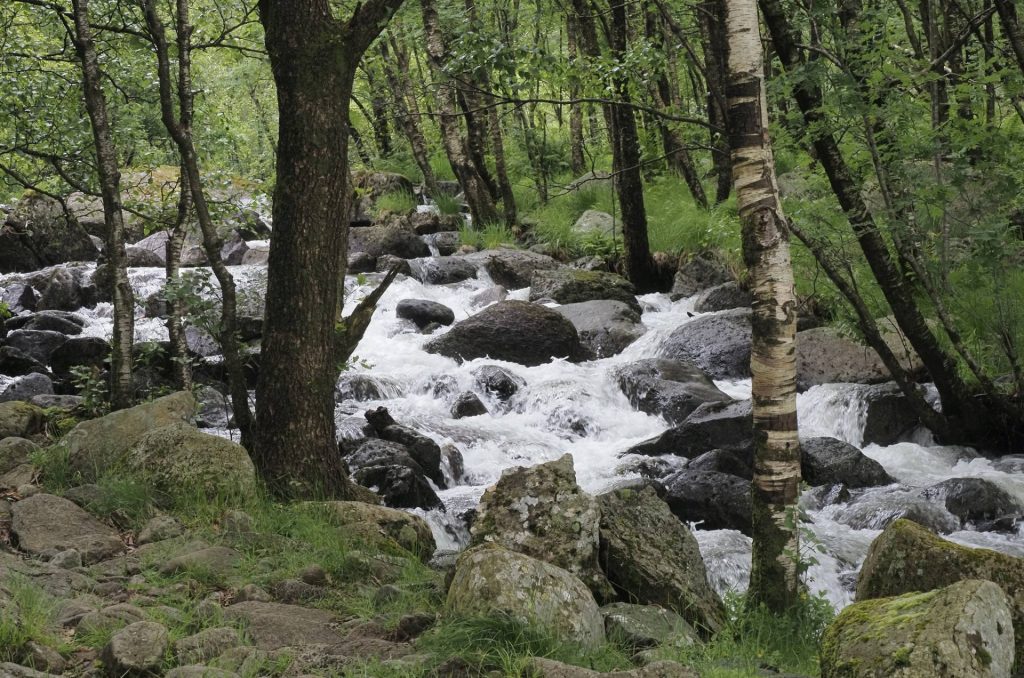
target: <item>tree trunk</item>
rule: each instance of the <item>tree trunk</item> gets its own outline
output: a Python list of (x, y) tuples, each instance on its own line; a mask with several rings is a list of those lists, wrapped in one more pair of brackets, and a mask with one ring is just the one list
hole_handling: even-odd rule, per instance
[(355, 72), (359, 59), (399, 6), (401, 0), (371, 0), (358, 6), (353, 17), (343, 21), (334, 17), (327, 0), (259, 0), (259, 11), (278, 94), (279, 136), (273, 204), (274, 235), (271, 239), (260, 371), (257, 387), (257, 442), (252, 459), (265, 483), (278, 497), (350, 497), (356, 493), (341, 462), (336, 439), (334, 390), (338, 372), (335, 356), (337, 311), (343, 291), (338, 284), (344, 271), (348, 216), (351, 206), (348, 166), (349, 106)]
[(754, 475), (752, 483), (753, 556), (749, 595), (751, 604), (763, 603), (774, 612), (783, 612), (797, 604), (799, 594), (798, 537), (795, 514), (801, 477), (796, 404), (796, 303), (789, 247), (789, 229), (781, 208), (768, 129), (762, 46), (759, 35), (756, 0), (727, 0), (728, 69), (727, 114), (733, 176), (742, 231), (743, 253), (752, 281), (753, 302), (751, 367), (754, 440)]
[(443, 143), (453, 170), (464, 192), (475, 228), (481, 228), (486, 225), (498, 221), (497, 212), (486, 182), (479, 173), (471, 158), (460, 129), (460, 116), (457, 111), (457, 89), (452, 81), (443, 73), (447, 58), (447, 49), (436, 9), (432, 0), (421, 0), (422, 13), (427, 52), (437, 86), (436, 100)]
[(367, 82), (370, 93), (370, 107), (372, 114), (371, 122), (376, 146), (381, 158), (388, 158), (392, 153), (391, 133), (388, 118), (386, 90), (380, 80), (377, 68), (368, 63), (366, 69)]
[[(177, 297), (168, 301), (168, 316), (166, 325), (168, 332), (171, 358), (176, 385), (179, 390), (190, 390), (192, 385), (192, 374), (190, 357), (185, 334), (184, 319), (186, 311), (184, 302)], [(179, 198), (175, 226), (168, 235), (166, 250), (166, 284), (170, 285), (179, 279), (181, 256), (192, 209), (191, 189), (189, 188), (186, 170), (182, 166), (179, 171)]]
[[(393, 36), (389, 35), (387, 40), (380, 40), (379, 45), (386, 77), (393, 94), (396, 109), (395, 114), (410, 144), (413, 157), (423, 176), (423, 183), (428, 194), (432, 196), (438, 195), (438, 187), (437, 180), (429, 160), (426, 141), (419, 122), (419, 109), (407, 76), (409, 65), (408, 53), (399, 45)], [(395, 64), (393, 66), (388, 51), (389, 41), (394, 53)]]
[[(585, 170), (584, 144), (583, 133), (583, 105), (575, 101), (581, 97), (581, 90), (578, 76), (570, 74), (569, 93), (570, 103), (569, 110), (570, 166), (574, 177), (580, 176)], [(570, 12), (567, 16), (567, 48), (570, 67), (577, 69), (582, 68), (577, 45), (577, 20)]]
[(726, 132), (727, 120), (725, 87), (726, 83), (726, 61), (725, 52), (727, 41), (725, 30), (725, 0), (709, 0), (702, 4), (698, 13), (705, 60), (705, 66), (708, 95), (707, 99), (708, 121), (713, 128), (711, 132), (712, 161), (717, 183), (715, 203), (719, 204), (727, 200), (732, 187), (732, 178), (730, 164), (730, 153)]
[(88, 0), (73, 0), (74, 44), (81, 66), (83, 94), (92, 129), (105, 222), (105, 253), (112, 283), (114, 324), (111, 344), (110, 397), (111, 408), (116, 410), (132, 405), (132, 351), (134, 340), (134, 296), (127, 273), (127, 261), (124, 239), (124, 223), (120, 193), (120, 173), (105, 96), (101, 84), (102, 76), (89, 19)]

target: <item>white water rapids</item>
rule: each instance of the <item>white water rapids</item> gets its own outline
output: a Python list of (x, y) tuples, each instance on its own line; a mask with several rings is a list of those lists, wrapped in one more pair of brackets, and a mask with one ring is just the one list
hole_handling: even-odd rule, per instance
[[(453, 442), (464, 454), (466, 475), (463, 485), (437, 492), (449, 510), (427, 514), (442, 548), (458, 548), (460, 531), (445, 528), (457, 522), (455, 515), (475, 506), (483, 490), (508, 467), (533, 465), (555, 459), (568, 452), (573, 455), (579, 483), (589, 492), (598, 493), (626, 477), (619, 470), (629, 461), (618, 456), (627, 448), (668, 428), (664, 419), (634, 411), (612, 377), (613, 368), (636, 359), (654, 357), (662, 340), (675, 328), (692, 319), (692, 299), (671, 302), (665, 294), (641, 296), (647, 333), (618, 356), (579, 364), (557, 361), (534, 368), (481, 358), (458, 365), (453, 360), (421, 350), (430, 337), (418, 333), (411, 323), (395, 318), (395, 305), (404, 298), (430, 299), (448, 305), (460, 321), (484, 308), (474, 297), (494, 286), (482, 271), (479, 278), (451, 285), (432, 286), (401, 275), (383, 297), (374, 318), (356, 353), (359, 360), (352, 370), (369, 373), (387, 396), (382, 400), (338, 403), (338, 421), (341, 434), (363, 424), (362, 412), (383, 404), (397, 421), (429, 435), (440, 443)], [(991, 462), (967, 448), (933, 446), (925, 434), (914, 441), (883, 447), (868, 445), (862, 451), (882, 465), (900, 484), (855, 492), (852, 502), (808, 511), (804, 543), (816, 561), (806, 575), (811, 590), (822, 593), (838, 608), (850, 602), (857, 569), (885, 520), (909, 502), (927, 503), (916, 494), (920, 488), (954, 477), (979, 476), (992, 481), (1024, 503), (1024, 460), (1019, 456)], [(856, 385), (832, 384), (815, 387), (799, 396), (798, 407), (802, 436), (832, 436), (861, 447), (865, 409)], [(750, 539), (731, 530), (705, 531), (696, 526), (695, 531), (713, 583), (719, 591), (745, 589), (750, 567)], [(526, 385), (506, 404), (491, 399), (475, 385), (471, 371), (483, 364), (498, 364), (526, 380)], [(954, 541), (1024, 556), (1024, 533), (960, 531), (946, 536)], [(450, 400), (433, 395), (435, 385), (448, 381), (451, 395), (475, 389), (490, 409), (487, 415), (455, 420), (449, 414)], [(140, 300), (158, 292), (164, 280), (160, 269), (131, 269), (133, 285)], [(77, 311), (88, 319), (86, 334), (110, 336), (110, 304), (101, 304), (96, 308)], [(240, 288), (254, 290), (256, 299), (266, 274), (263, 266), (232, 267)], [(370, 275), (367, 280), (348, 277), (346, 297), (349, 310), (375, 285), (380, 276)], [(162, 320), (140, 317), (136, 327), (138, 341), (166, 339)], [(736, 398), (749, 398), (750, 381), (716, 382), (723, 391)], [(879, 529), (855, 529), (849, 525), (853, 511), (859, 513), (858, 523)], [(511, 298), (526, 299), (529, 290), (513, 291)], [(942, 504), (931, 504), (926, 510), (945, 513)]]

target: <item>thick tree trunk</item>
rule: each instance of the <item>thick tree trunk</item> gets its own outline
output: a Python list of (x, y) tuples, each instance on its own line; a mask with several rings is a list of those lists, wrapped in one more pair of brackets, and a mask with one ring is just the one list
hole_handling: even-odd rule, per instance
[(728, 65), (727, 114), (733, 176), (742, 231), (743, 253), (752, 281), (753, 303), (751, 364), (754, 441), (754, 475), (752, 485), (753, 555), (749, 594), (751, 604), (763, 603), (776, 612), (783, 612), (797, 604), (799, 594), (798, 537), (795, 514), (801, 476), (796, 404), (796, 303), (789, 247), (789, 228), (781, 209), (768, 127), (762, 44), (759, 35), (756, 0), (727, 0)]
[(380, 79), (377, 69), (368, 64), (365, 71), (370, 95), (371, 122), (376, 146), (381, 159), (389, 157), (393, 153), (390, 127), (388, 119), (388, 113), (386, 89)]
[[(419, 108), (407, 76), (409, 65), (408, 53), (397, 42), (394, 37), (389, 35), (387, 40), (383, 39), (379, 41), (379, 47), (383, 61), (386, 78), (392, 91), (396, 109), (395, 116), (409, 141), (413, 157), (423, 176), (423, 182), (428, 194), (434, 196), (438, 195), (438, 187), (437, 180), (430, 162), (426, 141), (419, 122)], [(394, 55), (395, 62), (393, 66), (388, 50), (389, 41)]]
[(273, 208), (274, 233), (271, 240), (263, 340), (257, 394), (258, 435), (253, 460), (266, 484), (278, 497), (348, 497), (355, 494), (338, 452), (334, 414), (334, 391), (338, 370), (335, 360), (337, 311), (343, 291), (338, 284), (344, 269), (348, 216), (351, 206), (348, 166), (349, 105), (357, 62), (400, 4), (400, 0), (367, 0), (348, 21), (336, 20), (326, 0), (259, 0), (259, 10), (278, 94), (279, 136)]
[(436, 8), (432, 0), (421, 0), (422, 13), (427, 52), (437, 86), (436, 101), (443, 144), (454, 172), (462, 188), (472, 216), (474, 227), (481, 228), (487, 224), (498, 221), (497, 212), (488, 185), (475, 166), (460, 128), (460, 116), (457, 110), (457, 88), (444, 72), (448, 53)]
[(132, 405), (132, 351), (134, 340), (134, 296), (127, 273), (127, 261), (124, 239), (124, 223), (120, 193), (120, 172), (104, 93), (101, 85), (102, 77), (90, 23), (88, 0), (72, 0), (75, 31), (73, 38), (82, 71), (83, 95), (93, 134), (106, 234), (105, 253), (112, 283), (114, 324), (111, 344), (110, 389), (111, 409), (121, 409)]

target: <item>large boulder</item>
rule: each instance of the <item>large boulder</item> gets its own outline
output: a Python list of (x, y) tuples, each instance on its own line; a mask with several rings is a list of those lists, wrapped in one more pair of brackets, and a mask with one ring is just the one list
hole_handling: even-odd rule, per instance
[(426, 344), (425, 350), (430, 353), (437, 353), (461, 361), (484, 357), (532, 366), (543, 364), (557, 358), (580, 359), (584, 353), (576, 330), (570, 322), (558, 313), (541, 305), (520, 301), (504, 301), (492, 305), (465, 320), (458, 322), (446, 333)]
[(42, 431), (45, 417), (41, 409), (28, 403), (20, 401), (14, 401), (0, 402), (0, 439), (11, 437), (23, 438), (34, 435)]
[(392, 255), (404, 259), (410, 259), (429, 256), (429, 248), (404, 220), (396, 220), (386, 225), (356, 228), (350, 228), (349, 233), (349, 250), (353, 252), (364, 252), (372, 256)]
[(861, 395), (865, 403), (865, 424), (863, 434), (863, 445), (872, 443), (884, 446), (908, 439), (913, 432), (919, 425), (919, 421), (909, 401), (894, 382), (862, 387)]
[(614, 300), (593, 300), (576, 303), (566, 304), (553, 309), (569, 320), (577, 330), (581, 342), (593, 357), (600, 359), (621, 353), (624, 349), (638, 339), (647, 331), (641, 323), (640, 314), (628, 304)]
[(477, 276), (478, 270), (477, 266), (463, 257), (453, 256), (415, 258), (409, 261), (412, 277), (426, 284), (448, 284), (460, 282)]
[(663, 416), (670, 425), (681, 425), (700, 404), (711, 402), (728, 402), (732, 399), (715, 386), (709, 377), (689, 363), (676, 360), (654, 358), (639, 360), (625, 365), (615, 371), (616, 381), (634, 408), (649, 414)]
[(376, 490), (386, 505), (397, 508), (422, 508), (426, 509), (441, 508), (443, 504), (427, 480), (427, 472), (411, 455), (407, 447), (400, 443), (374, 438), (365, 441), (345, 458), (354, 479), (359, 485)]
[(797, 335), (797, 388), (802, 391), (819, 384), (830, 383), (858, 383), (869, 384), (883, 382), (890, 379), (887, 369), (873, 349), (865, 345), (857, 343), (843, 336), (834, 328), (820, 327), (801, 331)]
[(986, 678), (1009, 677), (1014, 661), (1014, 630), (1010, 621), (1009, 601), (1004, 591), (990, 581), (966, 580), (938, 590), (859, 602), (846, 608), (827, 629), (822, 641), (821, 660), (821, 678), (873, 678), (877, 676), (908, 678), (931, 678), (937, 676), (953, 678)]
[(634, 651), (648, 649), (662, 645), (677, 646), (693, 646), (699, 642), (698, 634), (683, 617), (668, 609), (655, 605), (641, 605), (629, 603), (614, 603), (601, 607), (601, 613), (605, 620), (605, 630), (609, 637), (625, 643), (627, 647)]
[(365, 417), (381, 439), (402, 445), (423, 471), (441, 488), (445, 488), (446, 484), (441, 468), (442, 455), (440, 447), (433, 439), (409, 427), (396, 423), (386, 408), (380, 407), (366, 412)]
[(666, 490), (665, 500), (671, 510), (680, 520), (698, 525), (705, 530), (728, 529), (737, 530), (749, 536), (751, 532), (751, 513), (750, 482), (740, 477), (720, 472), (694, 469), (682, 469), (661, 480)]
[(868, 457), (855, 447), (836, 438), (821, 437), (801, 439), (801, 471), (803, 479), (812, 486), (843, 484), (850, 488), (859, 488), (890, 484), (896, 482), (879, 463)]
[(739, 283), (731, 281), (707, 289), (700, 293), (694, 302), (694, 311), (701, 313), (715, 312), (737, 308), (747, 308), (751, 306), (752, 296), (750, 292), (741, 287)]
[(455, 318), (454, 313), (450, 308), (438, 302), (420, 299), (405, 299), (398, 302), (396, 309), (396, 317), (409, 320), (415, 324), (418, 328), (422, 329), (433, 323), (445, 326), (453, 324)]
[(928, 487), (921, 492), (922, 496), (930, 500), (941, 502), (949, 512), (966, 524), (974, 525), (977, 529), (1002, 529), (1013, 533), (1024, 518), (1024, 506), (1005, 490), (991, 481), (984, 478), (967, 477), (949, 479)]
[(27, 401), (34, 397), (44, 395), (53, 395), (53, 382), (47, 375), (39, 373), (31, 373), (17, 378), (6, 386), (0, 393), (0, 402), (16, 400)]
[(696, 539), (651, 487), (639, 489), (621, 489), (600, 496), (600, 561), (608, 578), (625, 599), (640, 603), (658, 605), (674, 611), (704, 634), (711, 635), (723, 628), (726, 620), (724, 605), (708, 582), (705, 566)]
[(76, 314), (64, 311), (47, 310), (25, 316), (18, 316), (8, 319), (5, 324), (8, 330), (22, 329), (27, 330), (43, 330), (54, 331), (69, 336), (80, 335), (85, 324), (85, 319)]
[(916, 523), (906, 520), (898, 520), (891, 525), (872, 543), (859, 575), (857, 583), (857, 601), (900, 595), (911, 592), (933, 591), (967, 579), (982, 579), (994, 582), (1009, 596), (1015, 634), (1017, 657), (1024, 657), (1024, 559), (985, 549), (973, 549), (944, 540)]
[(691, 459), (712, 450), (719, 449), (735, 452), (744, 460), (751, 460), (753, 452), (752, 411), (750, 400), (710, 402), (699, 405), (682, 423), (628, 449), (626, 454), (639, 454), (647, 456), (657, 456), (669, 454)]
[(714, 379), (734, 379), (750, 377), (751, 333), (751, 309), (742, 308), (697, 317), (674, 330), (663, 342), (658, 350), (658, 356), (690, 362)]
[(94, 280), (95, 270), (90, 266), (61, 265), (49, 268), (26, 276), (32, 287), (40, 292), (35, 306), (39, 311), (46, 310), (74, 311), (84, 307), (94, 307), (101, 298), (101, 294)]
[(71, 470), (80, 474), (82, 479), (87, 482), (95, 480), (98, 475), (123, 459), (130, 449), (152, 430), (173, 424), (191, 421), (196, 411), (196, 402), (191, 392), (179, 392), (130, 408), (113, 412), (103, 417), (80, 423), (63, 438), (60, 445), (66, 452)]
[(197, 492), (205, 496), (253, 496), (257, 487), (255, 468), (245, 449), (240, 445), (225, 438), (204, 433), (187, 423), (178, 422), (146, 432), (128, 452), (126, 458), (128, 470), (144, 479), (157, 489), (170, 494)]
[(26, 439), (18, 437), (8, 437), (0, 439), (0, 474), (5, 474), (10, 471), (21, 465), (29, 463), (32, 454), (39, 449), (38, 445)]
[(458, 559), (446, 602), (448, 612), (466, 616), (493, 614), (506, 614), (525, 623), (544, 628), (563, 640), (577, 643), (588, 649), (597, 648), (605, 639), (603, 619), (590, 590), (574, 575), (549, 563), (504, 548), (496, 544), (486, 544), (466, 550)]
[(105, 365), (111, 352), (111, 347), (108, 341), (100, 337), (88, 336), (77, 336), (66, 339), (50, 356), (50, 364), (56, 376), (66, 378), (70, 376), (72, 368), (79, 366), (101, 368)]
[(330, 501), (321, 504), (331, 522), (343, 528), (345, 534), (368, 539), (383, 539), (393, 541), (425, 561), (430, 559), (436, 549), (436, 543), (429, 526), (422, 517), (408, 512), (357, 501)]
[(0, 374), (8, 376), (23, 376), (34, 373), (45, 374), (49, 374), (45, 365), (27, 355), (22, 351), (10, 346), (0, 346)]
[(33, 193), (21, 199), (0, 227), (0, 273), (20, 271), (32, 271), (56, 264), (73, 261), (95, 261), (98, 252), (89, 235), (73, 216), (65, 214), (64, 209), (56, 199)]
[(466, 260), (484, 268), (495, 284), (502, 286), (510, 290), (529, 287), (535, 271), (550, 270), (558, 269), (562, 265), (551, 257), (526, 250), (504, 249), (496, 249), (478, 252), (464, 256)]
[(74, 503), (64, 498), (46, 494), (36, 494), (13, 504), (11, 529), (16, 537), (19, 548), (29, 554), (49, 557), (72, 548), (80, 553), (84, 564), (90, 564), (109, 558), (123, 552), (125, 548), (116, 529), (102, 523)]
[(472, 371), (476, 386), (484, 393), (502, 402), (510, 400), (526, 383), (524, 379), (502, 367), (494, 365), (483, 365)]
[(580, 216), (573, 225), (572, 230), (577, 233), (583, 235), (594, 235), (601, 236), (611, 239), (615, 234), (620, 233), (621, 227), (618, 221), (610, 214), (596, 210), (586, 210)]
[(531, 282), (530, 301), (549, 299), (562, 304), (570, 304), (598, 300), (613, 300), (622, 302), (639, 314), (642, 310), (636, 299), (636, 291), (631, 283), (617, 274), (600, 271), (589, 271), (567, 268), (551, 270), (539, 270), (534, 273)]
[(598, 599), (607, 599), (611, 593), (608, 582), (598, 565), (600, 509), (594, 498), (581, 490), (577, 484), (572, 455), (566, 454), (557, 460), (527, 468), (520, 467), (504, 470), (499, 481), (484, 492), (471, 528), (472, 544), (496, 543), (508, 549), (543, 560), (575, 574), (593, 591)]
[(706, 254), (694, 257), (681, 265), (676, 272), (670, 294), (673, 300), (692, 296), (703, 290), (732, 281), (734, 277), (731, 271), (713, 255)]
[(67, 336), (59, 332), (46, 330), (35, 330), (19, 329), (9, 333), (6, 339), (6, 344), (21, 351), (38, 362), (45, 364), (49, 363), (51, 354), (68, 340)]

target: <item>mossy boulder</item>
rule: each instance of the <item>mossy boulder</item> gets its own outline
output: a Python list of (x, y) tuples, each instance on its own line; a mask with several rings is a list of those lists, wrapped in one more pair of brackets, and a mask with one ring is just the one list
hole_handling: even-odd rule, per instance
[(600, 645), (605, 639), (603, 619), (591, 592), (576, 576), (551, 564), (504, 548), (496, 544), (485, 544), (467, 550), (459, 557), (445, 605), (450, 613), (465, 616), (496, 614), (506, 614), (525, 623), (542, 627), (564, 640), (592, 649)]
[(371, 540), (385, 540), (394, 541), (403, 548), (417, 555), (424, 561), (429, 560), (436, 549), (436, 543), (430, 528), (424, 519), (417, 515), (391, 508), (357, 501), (331, 501), (320, 504), (327, 513), (329, 521), (343, 528), (347, 534)]
[(23, 438), (41, 432), (45, 421), (44, 412), (39, 408), (23, 401), (0, 402), (0, 439), (11, 437), (19, 437)]
[(189, 424), (180, 422), (152, 430), (142, 436), (128, 452), (125, 460), (129, 472), (151, 484), (155, 489), (172, 494), (187, 492), (198, 492), (208, 496), (251, 496), (256, 490), (256, 474), (252, 461), (242, 446), (224, 438), (203, 433)]
[(601, 511), (600, 536), (600, 562), (610, 581), (625, 599), (638, 603), (659, 605), (676, 612), (702, 633), (712, 634), (724, 627), (726, 617), (723, 603), (708, 582), (706, 570), (696, 539), (651, 487), (640, 489), (620, 489), (598, 497)]
[(570, 304), (598, 300), (615, 300), (626, 304), (639, 315), (641, 308), (636, 299), (636, 290), (628, 280), (614, 273), (563, 268), (561, 269), (537, 271), (532, 275), (530, 297), (531, 301), (549, 299), (562, 304)]
[(872, 543), (860, 573), (857, 585), (857, 600), (865, 600), (897, 595), (917, 591), (932, 591), (966, 579), (982, 579), (994, 582), (1009, 596), (1013, 624), (1017, 640), (1016, 654), (1024, 660), (1024, 559), (1018, 558), (986, 549), (969, 548), (943, 539), (916, 523), (906, 520), (896, 520)]
[(540, 559), (569, 571), (585, 582), (599, 601), (613, 600), (613, 592), (598, 563), (600, 509), (594, 498), (582, 490), (577, 484), (572, 455), (566, 454), (557, 460), (527, 468), (515, 467), (503, 472), (499, 481), (483, 493), (471, 531), (473, 545), (495, 543), (514, 551)]
[(1005, 592), (990, 581), (968, 579), (938, 590), (859, 602), (846, 608), (827, 629), (822, 641), (821, 660), (822, 678), (866, 678), (879, 676), (906, 678), (930, 678), (937, 676), (952, 678), (1009, 677), (1014, 656), (1014, 631), (1010, 617), (1010, 602)]
[(28, 463), (33, 452), (37, 450), (38, 446), (34, 443), (26, 439), (18, 437), (9, 437), (0, 439), (0, 474), (4, 474), (20, 465)]
[(70, 467), (86, 482), (93, 481), (105, 470), (123, 460), (128, 452), (133, 447), (150, 431), (173, 424), (191, 421), (198, 405), (190, 392), (182, 391), (130, 408), (113, 412), (105, 416), (80, 423), (63, 438), (60, 445), (67, 455)]

